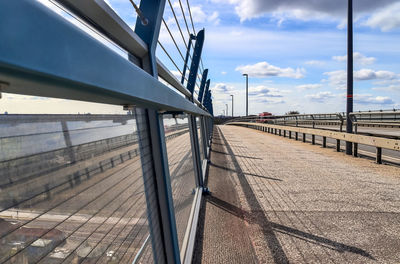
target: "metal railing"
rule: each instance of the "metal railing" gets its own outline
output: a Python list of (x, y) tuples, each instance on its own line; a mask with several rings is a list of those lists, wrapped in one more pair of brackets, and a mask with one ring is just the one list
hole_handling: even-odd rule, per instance
[[(165, 1), (141, 1), (139, 6), (142, 17), (138, 17), (134, 30), (125, 23), (106, 2), (99, 0), (76, 1), (72, 0), (51, 0), (52, 8), (37, 1), (22, 0), (0, 2), (0, 34), (3, 40), (0, 44), (0, 92), (98, 103), (98, 107), (117, 104), (127, 110), (128, 114), (102, 115), (95, 114), (79, 115), (33, 115), (26, 113), (14, 115), (0, 115), (0, 182), (2, 190), (0, 197), (0, 262), (31, 263), (45, 262), (138, 263), (190, 263), (194, 243), (213, 124), (213, 109), (209, 78), (201, 60), (204, 30), (196, 32), (193, 24), (186, 37), (182, 34), (187, 59), (180, 70), (183, 81), (179, 81), (156, 56), (156, 48), (160, 46), (172, 61), (173, 65), (178, 66), (158, 39), (163, 17)], [(189, 70), (188, 78), (183, 74)]]
[[(272, 116), (266, 116), (262, 117), (258, 116), (241, 117), (225, 122), (228, 123), (232, 121), (239, 122), (251, 122), (290, 126), (303, 127), (308, 127), (324, 129), (332, 129), (342, 131), (346, 123), (345, 113), (329, 113), (325, 114), (302, 114), (294, 115)], [(353, 122), (354, 129), (357, 133), (357, 127), (380, 127), (393, 128), (400, 127), (400, 111), (395, 109), (394, 110), (362, 111), (350, 113), (350, 116)], [(337, 129), (333, 128), (337, 126)]]
[[(259, 130), (276, 135), (298, 139), (301, 134), (303, 142), (306, 142), (306, 136), (311, 134), (311, 143), (315, 145), (315, 137), (318, 136), (322, 137), (322, 146), (327, 147), (327, 138), (331, 138), (336, 140), (336, 150), (340, 151), (340, 145), (341, 141), (351, 142), (353, 146), (353, 155), (358, 157), (358, 144), (376, 147), (376, 162), (382, 164), (382, 149), (396, 151), (400, 151), (400, 137), (397, 129), (392, 130), (392, 134), (385, 133), (377, 131), (381, 128), (398, 128), (400, 125), (400, 116), (398, 110), (390, 110), (386, 111), (355, 112), (350, 114), (355, 128), (354, 133), (350, 134), (343, 132), (342, 128), (345, 123), (342, 113), (334, 114), (317, 114), (301, 115), (279, 116), (272, 116), (260, 118), (256, 116), (236, 118), (225, 123), (225, 124), (243, 126)], [(375, 131), (359, 131), (358, 127), (373, 127)]]

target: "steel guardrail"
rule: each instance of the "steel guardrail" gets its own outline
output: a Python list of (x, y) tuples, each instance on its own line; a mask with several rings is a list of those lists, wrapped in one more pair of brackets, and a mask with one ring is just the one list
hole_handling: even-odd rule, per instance
[[(295, 138), (298, 139), (298, 133), (303, 134), (303, 141), (305, 141), (305, 135), (312, 135), (312, 143), (315, 144), (315, 136), (319, 136), (323, 137), (323, 146), (326, 147), (326, 138), (331, 138), (337, 140), (337, 150), (340, 151), (340, 141), (344, 141), (376, 147), (377, 149), (376, 156), (377, 163), (382, 163), (382, 149), (387, 149), (396, 151), (400, 151), (400, 140), (394, 139), (370, 136), (341, 132), (311, 128), (296, 127), (284, 126), (269, 124), (257, 124), (250, 122), (231, 122), (226, 125), (233, 125), (244, 126), (260, 130), (274, 134), (277, 134), (286, 136), (286, 131), (290, 132), (289, 136), (291, 139), (291, 134), (292, 132), (296, 133)], [(357, 150), (354, 151), (355, 155), (357, 155)], [(359, 146), (355, 145), (355, 149)]]

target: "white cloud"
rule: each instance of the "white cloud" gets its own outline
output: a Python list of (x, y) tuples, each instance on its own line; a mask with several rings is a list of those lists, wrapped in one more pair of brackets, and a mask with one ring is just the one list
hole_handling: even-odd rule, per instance
[(281, 99), (277, 98), (258, 98), (255, 100), (259, 103), (274, 104), (280, 104), (285, 103), (285, 101)]
[(313, 66), (322, 66), (326, 64), (326, 62), (318, 60), (309, 60), (311, 61), (306, 61), (305, 64)]
[[(358, 52), (354, 52), (353, 54), (353, 58), (354, 62), (359, 64), (362, 65), (366, 65), (373, 64), (376, 60), (376, 58), (372, 57), (367, 57), (364, 55)], [(333, 56), (332, 59), (341, 62), (346, 62), (347, 60), (347, 55), (343, 55), (345, 56)]]
[(306, 84), (302, 85), (299, 85), (295, 87), (299, 89), (302, 90), (309, 90), (322, 88), (322, 85), (320, 84)]
[(207, 20), (208, 22), (212, 22), (214, 25), (218, 25), (220, 22), (219, 16), (219, 12), (215, 11), (210, 15), (208, 16)]
[(396, 92), (400, 91), (400, 79), (394, 79), (392, 80), (382, 80), (375, 82), (374, 81), (374, 85), (380, 85), (377, 87), (372, 88), (372, 90), (381, 91), (396, 91)]
[(200, 23), (206, 21), (207, 17), (207, 16), (202, 9), (202, 7), (200, 6), (191, 6), (191, 9), (193, 21), (195, 23)]
[(215, 84), (213, 88), (211, 88), (212, 91), (218, 93), (225, 93), (229, 92), (233, 90), (233, 87), (226, 85), (228, 84), (222, 83), (218, 83), (216, 84)]
[(280, 77), (294, 78), (296, 79), (303, 78), (305, 73), (305, 69), (304, 68), (300, 68), (294, 69), (289, 67), (287, 68), (282, 68), (272, 65), (267, 62), (263, 61), (265, 62), (261, 62), (251, 65), (239, 66), (234, 70), (241, 72), (242, 74), (246, 73), (250, 76), (252, 77), (263, 78), (275, 76)]
[(397, 2), (382, 9), (371, 16), (365, 23), (366, 25), (371, 27), (374, 28), (379, 28), (383, 31), (389, 31), (398, 28), (400, 28), (400, 2)]
[(262, 85), (258, 86), (249, 88), (249, 94), (250, 96), (259, 97), (283, 97), (283, 93), (286, 91), (280, 91), (279, 89), (267, 87)]
[(222, 71), (221, 74), (222, 75), (226, 75), (228, 73), (226, 71)]
[[(362, 69), (358, 71), (354, 71), (354, 76), (353, 76), (355, 81), (380, 80), (392, 80), (398, 77), (399, 76), (394, 73), (389, 71), (376, 71), (369, 69)], [(323, 74), (329, 76), (329, 80), (330, 84), (338, 89), (343, 89), (346, 87), (347, 79), (347, 72), (343, 70), (337, 70), (339, 71), (326, 72)]]
[(306, 95), (305, 97), (310, 100), (314, 102), (322, 103), (326, 101), (328, 99), (335, 97), (335, 96), (332, 92), (326, 91), (322, 92), (319, 92), (315, 94)]
[(398, 76), (394, 73), (389, 71), (376, 71), (369, 69), (360, 69), (362, 70), (356, 71), (354, 73), (354, 79), (362, 81), (363, 80), (371, 80), (376, 79), (389, 80), (394, 79)]
[(346, 86), (347, 79), (347, 75), (346, 71), (342, 70), (340, 70), (336, 71), (326, 72), (323, 74), (329, 76), (329, 81), (331, 86), (335, 87), (338, 89), (344, 89)]
[(367, 104), (375, 105), (392, 105), (396, 103), (389, 97), (385, 96), (374, 96), (370, 94), (355, 94), (354, 97), (354, 102), (358, 104), (362, 104), (369, 105)]

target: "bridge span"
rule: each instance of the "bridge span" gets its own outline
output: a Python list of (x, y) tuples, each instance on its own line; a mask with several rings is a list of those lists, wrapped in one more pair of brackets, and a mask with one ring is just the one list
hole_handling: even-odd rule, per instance
[(399, 263), (400, 233), (398, 227), (400, 220), (400, 173), (398, 167), (389, 165), (385, 166), (377, 164), (372, 160), (348, 156), (331, 148), (324, 148), (244, 127), (223, 125), (216, 127), (214, 131), (208, 179), (208, 185), (212, 193), (205, 198), (202, 211), (194, 262), (200, 263)]

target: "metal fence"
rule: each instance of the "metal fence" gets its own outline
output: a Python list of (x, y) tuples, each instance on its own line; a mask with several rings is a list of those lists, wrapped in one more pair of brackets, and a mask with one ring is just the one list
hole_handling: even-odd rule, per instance
[[(308, 127), (326, 129), (338, 130), (342, 132), (346, 124), (346, 113), (327, 113), (325, 114), (303, 114), (293, 115), (273, 116), (275, 115), (267, 116), (257, 116), (239, 117), (226, 121), (226, 123), (233, 122), (251, 122), (301, 127)], [(400, 127), (400, 111), (395, 109), (391, 110), (363, 111), (349, 113), (356, 133), (358, 127), (371, 127), (396, 128)]]
[[(184, 47), (175, 40), (163, 18), (165, 1), (141, 1), (134, 30), (125, 23), (106, 2), (99, 0), (76, 1), (72, 0), (44, 1), (21, 0), (0, 2), (0, 93), (94, 102), (99, 108), (116, 104), (127, 111), (123, 114), (76, 114), (72, 108), (70, 114), (31, 114), (23, 111), (24, 105), (20, 105), (22, 114), (0, 114), (0, 263), (190, 263), (192, 254), (213, 125), (213, 110), (208, 69), (204, 69), (202, 58), (204, 30), (196, 32), (194, 25), (185, 33), (179, 28)], [(158, 38), (163, 22), (183, 60), (181, 68)], [(156, 56), (156, 47), (161, 48), (183, 77), (179, 81)], [(189, 1), (178, 10), (168, 2), (178, 25), (175, 12), (179, 11), (192, 22)]]

